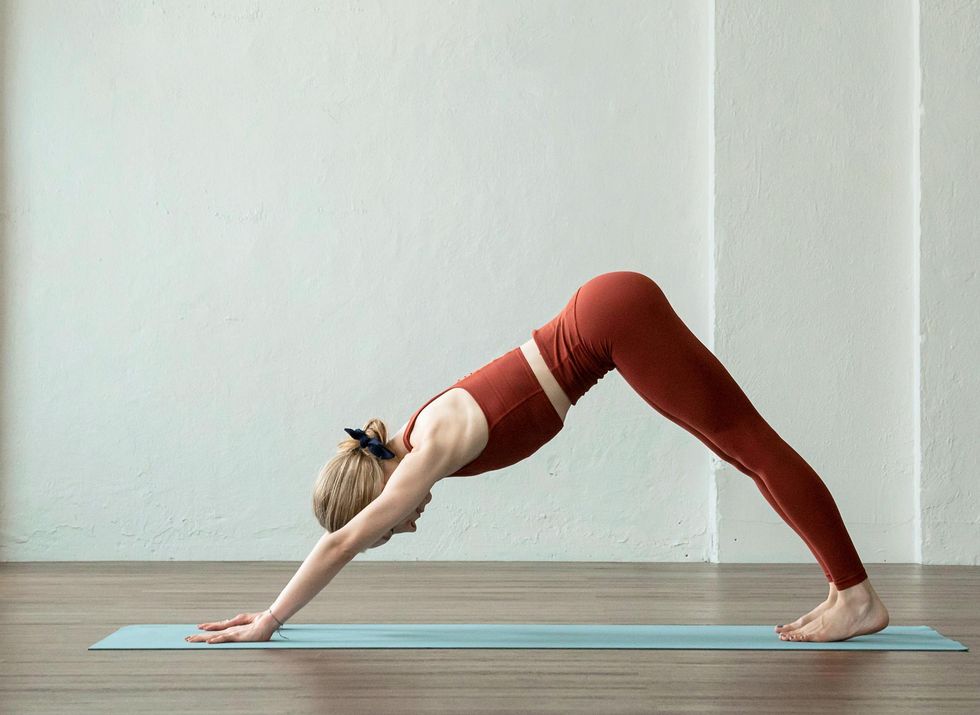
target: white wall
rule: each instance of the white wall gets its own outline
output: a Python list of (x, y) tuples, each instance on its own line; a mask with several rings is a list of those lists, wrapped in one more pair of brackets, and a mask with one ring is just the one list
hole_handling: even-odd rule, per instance
[(920, 399), (921, 439), (917, 456), (921, 487), (921, 560), (926, 563), (978, 564), (980, 548), (980, 488), (977, 473), (980, 462), (980, 374), (977, 367), (980, 350), (980, 277), (980, 83), (980, 46), (977, 41), (980, 24), (980, 1), (950, 3), (924, 0), (921, 6), (921, 217), (920, 306), (916, 318), (921, 339), (921, 367), (917, 392)]
[[(602, 4), (292, 3), (285, 5), (12, 4), (6, 22), (5, 251), (3, 559), (205, 559), (302, 558), (319, 532), (308, 502), (313, 478), (349, 426), (380, 415), (395, 431), (421, 402), (457, 378), (529, 338), (591, 274), (626, 266), (666, 277), (680, 306), (705, 330), (707, 69), (706, 5), (608, 8)], [(562, 435), (528, 462), (492, 476), (441, 482), (415, 538), (403, 537), (368, 558), (701, 559), (705, 537), (706, 456), (686, 435), (651, 412), (616, 374), (581, 401)]]
[[(716, 73), (715, 350), (771, 425), (810, 463), (832, 491), (861, 557), (870, 562), (910, 562), (914, 555), (912, 314), (914, 299), (912, 241), (913, 61), (910, 5), (891, 2), (747, 3), (732, 0), (716, 4)], [(761, 497), (754, 483), (727, 464), (717, 472), (719, 560), (724, 561), (806, 560), (811, 552)]]
[[(302, 559), (320, 533), (308, 503), (315, 472), (350, 427), (378, 415), (395, 431), (420, 403), (459, 377), (516, 345), (559, 310), (580, 282), (604, 270), (636, 269), (658, 279), (682, 317), (720, 356), (766, 417), (829, 483), (865, 561), (977, 562), (976, 492), (967, 502), (977, 416), (967, 395), (949, 394), (979, 336), (963, 302), (976, 285), (963, 261), (976, 232), (976, 202), (949, 200), (950, 147), (977, 140), (968, 114), (930, 130), (929, 97), (943, 114), (957, 113), (953, 93), (971, 92), (978, 60), (949, 41), (980, 27), (975, 3), (954, 23), (940, 4), (923, 4), (922, 231), (918, 232), (917, 8), (905, 3), (820, 4), (707, 2), (117, 3), (7, 2), (3, 9), (0, 355), (0, 560)], [(814, 561), (742, 474), (716, 462), (697, 439), (652, 411), (612, 372), (570, 411), (563, 433), (530, 459), (506, 471), (440, 482), (418, 532), (358, 559), (693, 561)], [(959, 156), (955, 181), (975, 179), (975, 163)], [(917, 355), (916, 322), (938, 336)], [(955, 338), (960, 362), (950, 365), (944, 342)], [(941, 281), (952, 270), (961, 270), (959, 288)]]

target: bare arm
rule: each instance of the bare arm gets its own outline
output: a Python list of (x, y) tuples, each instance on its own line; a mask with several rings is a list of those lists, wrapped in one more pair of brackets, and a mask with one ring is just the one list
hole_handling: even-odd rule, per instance
[(316, 596), (336, 575), (348, 563), (359, 553), (369, 547), (415, 512), (418, 505), (424, 501), (434, 483), (443, 476), (444, 459), (438, 450), (417, 448), (403, 458), (392, 474), (382, 493), (343, 527), (337, 531), (324, 534), (292, 578), (270, 607), (271, 612), (284, 623)]
[[(324, 534), (270, 607), (271, 611), (279, 621), (285, 622), (316, 596), (355, 555), (343, 549), (337, 538), (338, 532)], [(269, 617), (268, 611), (263, 617)]]

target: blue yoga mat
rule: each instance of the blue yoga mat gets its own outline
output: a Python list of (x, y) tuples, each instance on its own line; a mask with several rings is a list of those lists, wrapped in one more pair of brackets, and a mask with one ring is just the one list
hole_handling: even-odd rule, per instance
[(198, 630), (195, 624), (143, 624), (124, 626), (91, 646), (90, 650), (166, 649), (306, 648), (396, 648), (615, 649), (727, 649), (750, 650), (879, 650), (966, 651), (967, 647), (943, 636), (928, 626), (889, 626), (880, 632), (837, 642), (803, 642), (781, 641), (771, 625), (657, 625), (635, 624), (453, 624), (345, 623), (341, 624), (288, 624), (267, 642), (191, 643), (183, 639), (190, 634), (219, 632)]

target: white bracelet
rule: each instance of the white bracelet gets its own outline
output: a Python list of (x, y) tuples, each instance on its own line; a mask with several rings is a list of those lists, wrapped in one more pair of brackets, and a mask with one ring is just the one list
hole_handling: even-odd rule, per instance
[(273, 617), (273, 619), (277, 622), (278, 626), (276, 632), (280, 635), (285, 639), (287, 638), (278, 632), (285, 624), (280, 621), (272, 612), (271, 607), (266, 611)]

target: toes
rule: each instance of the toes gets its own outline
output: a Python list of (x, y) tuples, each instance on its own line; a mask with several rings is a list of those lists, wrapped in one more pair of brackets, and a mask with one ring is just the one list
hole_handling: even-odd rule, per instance
[(820, 625), (813, 625), (813, 626), (801, 629), (795, 634), (795, 640), (800, 641), (808, 641), (815, 640), (816, 636), (821, 629)]
[(786, 625), (781, 632), (781, 634), (790, 636), (799, 631), (801, 627), (800, 626)]
[(777, 632), (783, 633), (792, 631), (797, 629), (801, 626), (800, 619), (792, 623), (788, 624), (781, 625), (776, 627)]

